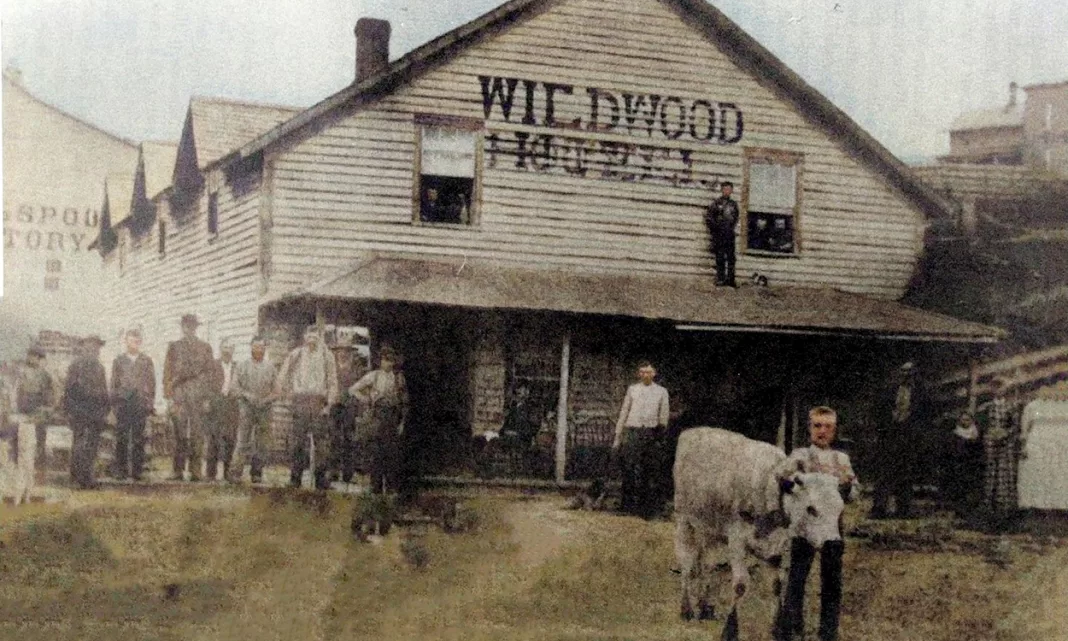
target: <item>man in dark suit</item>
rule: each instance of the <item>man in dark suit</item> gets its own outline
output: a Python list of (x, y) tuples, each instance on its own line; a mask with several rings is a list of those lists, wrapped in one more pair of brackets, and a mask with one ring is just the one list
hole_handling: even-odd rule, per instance
[(100, 348), (105, 342), (97, 336), (90, 336), (81, 342), (78, 355), (68, 368), (63, 401), (63, 407), (68, 416), (73, 438), (71, 461), (71, 479), (79, 488), (86, 489), (94, 487), (94, 469), (100, 437), (109, 409), (109, 396), (105, 370), (99, 359)]
[(164, 361), (163, 382), (164, 398), (170, 401), (175, 433), (175, 448), (172, 480), (184, 480), (183, 475), (187, 460), (190, 468), (190, 481), (199, 481), (201, 477), (201, 451), (203, 444), (206, 416), (209, 409), (215, 372), (213, 352), (209, 344), (197, 338), (196, 330), (199, 325), (197, 317), (191, 313), (181, 317), (182, 338), (170, 344)]
[(139, 328), (129, 328), (125, 335), (126, 351), (115, 358), (112, 365), (111, 400), (117, 422), (116, 431), (115, 474), (117, 479), (125, 479), (128, 473), (135, 481), (141, 479), (144, 465), (145, 447), (145, 421), (153, 410), (156, 383), (154, 364), (150, 357), (140, 352), (143, 338)]

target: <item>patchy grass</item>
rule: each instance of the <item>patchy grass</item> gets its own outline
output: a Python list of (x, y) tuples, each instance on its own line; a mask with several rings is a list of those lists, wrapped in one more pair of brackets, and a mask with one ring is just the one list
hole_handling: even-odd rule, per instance
[[(487, 495), (463, 501), (470, 527), (457, 535), (423, 524), (400, 527), (378, 544), (358, 543), (349, 535), (353, 499), (319, 493), (280, 490), (254, 494), (214, 488), (180, 488), (130, 494), (117, 491), (80, 493), (67, 505), (0, 510), (0, 638), (76, 640), (323, 639), (461, 639), (465, 641), (695, 640), (719, 637), (721, 622), (679, 622), (677, 615), (678, 576), (673, 573), (672, 525), (594, 512), (560, 510), (564, 499)], [(859, 641), (953, 640), (1025, 641), (1064, 638), (1068, 588), (1068, 551), (1063, 538), (1025, 535), (994, 537), (954, 530), (941, 521), (859, 523), (847, 544), (842, 636)], [(741, 639), (768, 639), (773, 607), (770, 570), (757, 570), (754, 588), (740, 609)], [(818, 617), (818, 576), (811, 576), (806, 622), (813, 633)], [(718, 606), (722, 616), (729, 596), (724, 572)]]

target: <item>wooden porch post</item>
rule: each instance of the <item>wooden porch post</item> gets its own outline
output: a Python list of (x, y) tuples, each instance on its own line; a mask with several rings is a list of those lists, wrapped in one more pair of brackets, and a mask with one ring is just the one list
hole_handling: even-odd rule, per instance
[(568, 398), (570, 363), (570, 343), (571, 337), (570, 332), (565, 332), (562, 343), (557, 424), (555, 451), (555, 477), (557, 482), (565, 481), (566, 461), (566, 444), (568, 432)]

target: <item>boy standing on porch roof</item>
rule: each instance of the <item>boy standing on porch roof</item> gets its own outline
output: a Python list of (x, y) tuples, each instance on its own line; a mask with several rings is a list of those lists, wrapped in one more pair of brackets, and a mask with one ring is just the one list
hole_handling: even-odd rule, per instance
[(612, 452), (617, 455), (622, 469), (621, 510), (650, 519), (660, 507), (654, 504), (658, 495), (653, 483), (658, 476), (658, 451), (661, 441), (665, 436), (669, 418), (669, 394), (665, 388), (655, 383), (656, 370), (650, 362), (644, 360), (638, 367), (639, 381), (628, 388), (617, 422)]

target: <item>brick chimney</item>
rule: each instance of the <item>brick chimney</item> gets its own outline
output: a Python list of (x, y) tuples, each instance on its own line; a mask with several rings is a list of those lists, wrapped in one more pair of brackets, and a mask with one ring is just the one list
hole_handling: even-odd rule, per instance
[(355, 29), (356, 45), (356, 82), (360, 82), (382, 71), (388, 67), (389, 59), (389, 43), (391, 31), (390, 23), (384, 20), (369, 18), (360, 18), (357, 22)]

